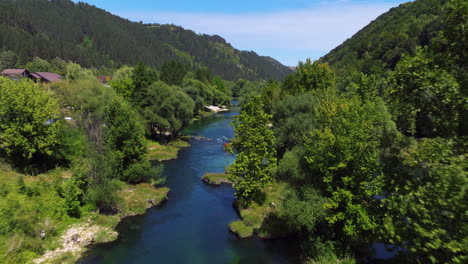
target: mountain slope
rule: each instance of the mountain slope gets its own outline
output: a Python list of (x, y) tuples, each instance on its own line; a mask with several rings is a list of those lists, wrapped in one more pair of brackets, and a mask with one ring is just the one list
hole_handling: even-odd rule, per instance
[(90, 5), (81, 2), (76, 4), (68, 0), (0, 0), (0, 49), (5, 50), (11, 50), (18, 54), (20, 64), (24, 63), (36, 56), (47, 59), (53, 58), (57, 56), (67, 60), (74, 60), (85, 66), (112, 66), (116, 64), (125, 64), (134, 65), (140, 60), (151, 66), (159, 67), (167, 60), (175, 59), (187, 63), (193, 68), (201, 66), (208, 66), (216, 74), (230, 80), (241, 78), (252, 79), (281, 79), (291, 72), (289, 68), (271, 58), (260, 56), (253, 52), (241, 51), (235, 49), (221, 37), (217, 36), (199, 35), (193, 32), (174, 25), (150, 25), (132, 22)]
[(338, 77), (344, 77), (349, 76), (354, 72), (362, 72), (368, 74), (381, 74), (385, 71), (393, 68), (400, 59), (403, 53), (412, 53), (418, 45), (425, 45), (429, 43), (430, 39), (434, 37), (441, 25), (438, 19), (442, 12), (446, 0), (416, 0), (416, 1), (403, 4), (398, 7), (393, 8), (386, 13), (380, 16), (349, 39), (334, 49), (329, 53), (320, 59), (321, 62), (327, 62), (337, 73)]

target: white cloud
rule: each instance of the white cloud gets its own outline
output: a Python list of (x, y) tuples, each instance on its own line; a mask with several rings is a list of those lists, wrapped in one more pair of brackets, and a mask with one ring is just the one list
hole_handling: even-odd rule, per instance
[[(340, 0), (332, 2), (324, 3), (318, 8), (305, 10), (291, 10), (267, 13), (229, 14), (197, 13), (162, 12), (149, 11), (143, 12), (128, 12), (122, 11), (114, 13), (136, 21), (142, 20), (153, 23), (170, 23), (183, 26), (185, 28), (193, 30), (198, 33), (215, 34), (222, 36), (235, 47), (242, 50), (275, 50), (274, 54), (264, 54), (275, 58), (288, 65), (295, 65), (298, 59), (304, 59), (320, 52), (323, 55), (344, 41), (370, 22), (386, 11), (395, 4), (358, 3), (354, 4), (345, 0)], [(292, 58), (286, 54), (296, 53), (303, 50), (303, 58)]]

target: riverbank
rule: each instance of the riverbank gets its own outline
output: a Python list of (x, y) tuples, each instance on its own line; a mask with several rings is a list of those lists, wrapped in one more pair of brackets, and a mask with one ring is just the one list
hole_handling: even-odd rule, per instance
[(122, 202), (119, 207), (119, 212), (113, 215), (107, 215), (101, 214), (96, 211), (90, 212), (77, 223), (70, 226), (60, 235), (55, 238), (56, 242), (52, 243), (59, 246), (47, 251), (40, 257), (32, 261), (37, 264), (42, 263), (74, 263), (79, 259), (86, 254), (89, 245), (114, 241), (118, 238), (118, 233), (115, 229), (119, 222), (124, 218), (132, 216), (144, 214), (147, 209), (158, 206), (166, 201), (168, 196), (169, 188), (156, 188), (150, 184), (139, 184), (137, 185), (127, 185), (119, 191), (119, 197)]
[(272, 239), (285, 237), (284, 228), (278, 225), (277, 216), (281, 208), (280, 206), (282, 202), (287, 185), (286, 183), (276, 182), (264, 188), (263, 192), (265, 196), (263, 200), (260, 204), (256, 202), (252, 202), (248, 207), (241, 207), (237, 200), (233, 205), (237, 211), (241, 219), (234, 221), (229, 224), (229, 230), (241, 238), (256, 236), (263, 239)]
[(205, 173), (205, 174), (201, 179), (203, 182), (209, 185), (214, 185), (218, 186), (222, 184), (227, 184), (232, 185), (232, 183), (228, 178), (228, 174), (226, 173)]
[[(118, 237), (115, 227), (125, 217), (144, 213), (149, 208), (157, 205), (167, 200), (169, 188), (156, 188), (150, 184), (129, 185), (122, 182), (118, 197), (120, 201), (118, 214), (110, 215), (101, 214), (89, 205), (81, 206), (77, 217), (70, 217), (65, 210), (67, 201), (63, 194), (65, 184), (73, 173), (69, 169), (58, 168), (36, 176), (30, 176), (16, 172), (6, 164), (0, 162), (0, 258), (2, 263), (74, 263), (87, 249), (90, 244), (112, 241)], [(19, 183), (24, 181), (24, 185)]]
[(188, 142), (190, 138), (186, 136), (182, 136), (169, 142), (165, 144), (162, 144), (156, 141), (149, 140), (147, 141), (148, 151), (147, 157), (149, 160), (162, 161), (177, 159), (178, 153), (182, 148), (186, 148), (190, 146)]

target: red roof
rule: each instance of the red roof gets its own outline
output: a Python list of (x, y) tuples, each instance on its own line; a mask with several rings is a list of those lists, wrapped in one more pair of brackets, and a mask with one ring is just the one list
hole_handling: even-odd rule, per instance
[(27, 70), (25, 69), (6, 69), (1, 72), (2, 75), (21, 75)]
[(97, 77), (100, 82), (103, 83), (107, 83), (108, 78), (110, 80), (112, 80), (112, 76), (99, 76)]
[(43, 79), (48, 82), (61, 81), (62, 79), (60, 75), (56, 73), (48, 72), (36, 72), (32, 74), (38, 75), (41, 79)]

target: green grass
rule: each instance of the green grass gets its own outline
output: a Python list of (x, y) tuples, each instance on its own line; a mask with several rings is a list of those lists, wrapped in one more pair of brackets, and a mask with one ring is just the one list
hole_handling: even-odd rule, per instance
[(219, 185), (223, 183), (230, 184), (231, 184), (231, 181), (229, 181), (228, 176), (228, 174), (224, 173), (206, 173), (202, 178), (203, 181), (209, 184), (214, 185)]
[(167, 160), (176, 159), (179, 151), (182, 148), (189, 147), (188, 138), (184, 137), (182, 138), (176, 139), (166, 144), (160, 144), (159, 142), (148, 140), (148, 153), (147, 155), (148, 159), (162, 161)]
[(229, 229), (234, 233), (238, 235), (239, 237), (244, 238), (252, 236), (254, 229), (253, 227), (246, 224), (247, 223), (241, 220), (236, 220), (238, 221), (231, 222), (229, 225)]
[[(274, 182), (272, 185), (268, 186), (262, 190), (266, 196), (264, 202), (260, 204), (253, 202), (246, 208), (242, 208), (235, 203), (241, 217), (241, 219), (230, 224), (230, 230), (242, 237), (247, 237), (252, 236), (256, 231), (260, 237), (276, 237), (282, 235), (281, 229), (276, 225), (274, 214), (279, 210), (278, 206), (283, 198), (283, 194), (287, 187), (287, 183)], [(243, 225), (236, 223), (240, 221)], [(241, 232), (242, 234), (238, 233), (236, 232)]]

